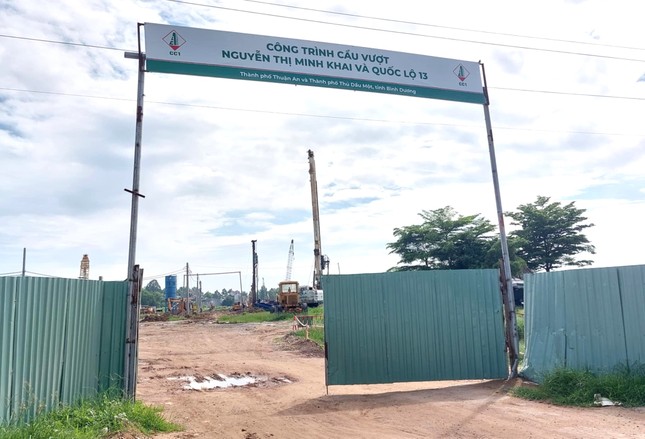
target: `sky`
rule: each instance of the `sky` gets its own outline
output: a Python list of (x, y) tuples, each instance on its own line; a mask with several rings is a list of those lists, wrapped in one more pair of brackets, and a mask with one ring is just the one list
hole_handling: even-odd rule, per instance
[[(547, 0), (519, 7), (517, 2), (500, 0), (451, 2), (383, 1), (225, 0), (104, 0), (72, 1), (0, 0), (0, 275), (21, 274), (24, 248), (27, 275), (78, 278), (83, 254), (90, 256), (90, 279), (123, 280), (127, 275), (131, 196), (123, 190), (132, 188), (137, 86), (137, 60), (124, 58), (124, 52), (137, 52), (137, 23), (156, 23), (359, 47), (484, 63), (503, 211), (511, 211), (542, 196), (581, 207), (594, 227), (584, 230), (596, 250), (593, 267), (643, 264), (645, 200), (645, 29), (630, 0)], [(479, 214), (497, 224), (496, 207), (483, 107), (475, 104), (347, 90), (148, 72), (145, 77), (140, 189), (136, 261), (144, 270), (144, 283), (176, 273), (181, 287), (188, 262), (192, 287), (199, 273), (203, 291), (250, 288), (252, 275), (251, 240), (257, 240), (259, 286), (274, 287), (285, 278), (290, 241), (294, 239), (293, 279), (310, 285), (313, 271), (313, 226), (307, 150), (314, 150), (317, 172), (322, 250), (330, 259), (329, 274), (384, 272), (399, 262), (387, 249), (395, 228), (420, 223), (419, 212), (451, 206), (461, 215)]]

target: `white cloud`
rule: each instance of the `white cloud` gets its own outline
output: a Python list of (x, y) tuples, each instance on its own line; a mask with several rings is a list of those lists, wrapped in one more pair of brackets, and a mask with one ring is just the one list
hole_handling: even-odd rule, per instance
[[(3, 68), (0, 103), (0, 273), (20, 271), (23, 247), (27, 247), (27, 271), (70, 277), (77, 277), (82, 254), (89, 253), (91, 278), (123, 279), (126, 271), (131, 196), (122, 190), (132, 185), (137, 61), (123, 58), (123, 50), (137, 50), (137, 22), (156, 22), (359, 46), (484, 62), (491, 96), (491, 110), (503, 206), (508, 211), (543, 194), (564, 202), (575, 200), (596, 226), (587, 232), (598, 253), (593, 258), (598, 266), (644, 263), (640, 251), (645, 239), (638, 222), (644, 212), (645, 135), (641, 124), (645, 91), (640, 83), (642, 51), (614, 46), (636, 46), (645, 32), (627, 2), (549, 0), (529, 11), (510, 1), (434, 5), (426, 11), (416, 2), (318, 2), (315, 8), (411, 22), (390, 22), (249, 3), (202, 3), (355, 26), (337, 26), (158, 0), (142, 1), (90, 2), (17, 0), (3, 3), (0, 24), (4, 35), (114, 47), (118, 50), (47, 43), (0, 36), (0, 64)], [(146, 75), (142, 152), (141, 192), (137, 258), (148, 276), (176, 271), (189, 262), (194, 272), (242, 271), (244, 289), (250, 286), (251, 239), (258, 239), (260, 277), (271, 288), (284, 276), (290, 239), (295, 239), (294, 277), (309, 283), (314, 260), (307, 150), (316, 152), (323, 250), (331, 259), (330, 273), (377, 272), (393, 267), (398, 259), (386, 251), (394, 228), (419, 222), (418, 212), (450, 205), (463, 214), (480, 213), (495, 222), (496, 211), (482, 108), (476, 105), (310, 87), (150, 73)], [(202, 277), (204, 289), (236, 288), (240, 282), (236, 275)], [(606, 99), (565, 93), (624, 96), (632, 99)], [(289, 4), (311, 8), (308, 2), (295, 0)], [(564, 52), (579, 52), (613, 57), (583, 56)], [(586, 44), (573, 44), (555, 40), (575, 40)]]

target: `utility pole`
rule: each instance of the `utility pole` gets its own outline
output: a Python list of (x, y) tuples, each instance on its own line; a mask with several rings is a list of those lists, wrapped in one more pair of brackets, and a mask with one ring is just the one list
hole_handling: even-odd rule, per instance
[(129, 399), (134, 400), (136, 393), (138, 355), (138, 338), (140, 306), (139, 298), (140, 284), (141, 280), (139, 267), (136, 263), (136, 249), (138, 218), (138, 208), (139, 198), (144, 196), (139, 192), (140, 176), (144, 89), (145, 65), (145, 55), (141, 49), (141, 29), (144, 23), (138, 23), (137, 31), (138, 49), (137, 53), (127, 52), (123, 55), (128, 58), (138, 59), (137, 103), (135, 133), (135, 139), (133, 173), (133, 180), (132, 189), (123, 189), (132, 195), (131, 204), (130, 230), (127, 273), (128, 285), (126, 318), (124, 368), (123, 378), (124, 386), (124, 395)]
[(251, 291), (249, 301), (252, 307), (257, 301), (257, 289), (258, 267), (258, 258), (256, 250), (256, 244), (257, 240), (252, 240), (252, 280)]
[(23, 252), (22, 269), (22, 277), (25, 277), (26, 271), (26, 248), (23, 248)]
[(198, 313), (201, 313), (202, 311), (202, 282), (198, 280)]
[(186, 266), (186, 311), (189, 316), (190, 314), (190, 290), (189, 283), (190, 275), (189, 264), (187, 261)]
[(198, 314), (201, 310), (201, 294), (200, 285), (199, 274), (197, 274), (196, 277), (196, 290), (197, 288), (196, 295), (197, 293), (196, 301), (198, 308)]
[(519, 339), (517, 327), (514, 297), (512, 283), (512, 272), (510, 262), (510, 257), (504, 223), (503, 212), (495, 153), (491, 119), (489, 108), (489, 98), (484, 65), (480, 62), (483, 81), (483, 89), (485, 98), (485, 102), (483, 106), (488, 140), (490, 161), (494, 187), (497, 211), (502, 258), (501, 275), (502, 273), (502, 298), (505, 312), (506, 330), (506, 339), (508, 343), (508, 351), (510, 364), (511, 368), (510, 377), (516, 377), (518, 373), (519, 351)]

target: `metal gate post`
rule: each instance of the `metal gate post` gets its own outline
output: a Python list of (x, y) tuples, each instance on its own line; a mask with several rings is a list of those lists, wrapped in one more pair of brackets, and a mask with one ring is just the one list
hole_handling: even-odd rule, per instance
[(519, 345), (519, 338), (516, 324), (515, 307), (512, 284), (512, 276), (507, 239), (504, 222), (497, 168), (489, 106), (489, 100), (484, 65), (480, 62), (482, 70), (483, 86), (485, 101), (483, 105), (487, 134), (492, 175), (495, 193), (503, 263), (501, 268), (503, 281), (502, 295), (505, 311), (505, 323), (507, 343), (509, 350), (509, 358), (511, 366), (510, 377), (517, 376)]
[(138, 61), (138, 77), (134, 159), (133, 184), (131, 189), (124, 189), (132, 195), (128, 265), (127, 278), (129, 282), (126, 319), (126, 341), (124, 372), (124, 393), (127, 398), (134, 400), (136, 391), (136, 377), (137, 365), (139, 305), (137, 285), (140, 281), (138, 268), (135, 264), (138, 217), (138, 209), (139, 197), (144, 197), (139, 192), (143, 111), (144, 84), (145, 70), (145, 55), (141, 49), (141, 31), (142, 23), (138, 23), (137, 33), (138, 37), (138, 54), (125, 53), (125, 58), (133, 58), (135, 54)]

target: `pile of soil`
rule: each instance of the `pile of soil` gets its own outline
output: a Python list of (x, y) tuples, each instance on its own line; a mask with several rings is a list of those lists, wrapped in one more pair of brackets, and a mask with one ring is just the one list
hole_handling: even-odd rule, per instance
[(324, 349), (314, 341), (301, 338), (292, 333), (287, 333), (282, 339), (280, 343), (282, 349), (288, 351), (296, 351), (300, 354), (306, 357), (319, 358), (324, 358)]

